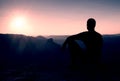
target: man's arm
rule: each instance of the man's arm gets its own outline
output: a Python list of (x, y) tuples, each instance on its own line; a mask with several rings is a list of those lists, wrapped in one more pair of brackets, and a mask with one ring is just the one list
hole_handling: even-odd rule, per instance
[(73, 35), (68, 38), (70, 40), (81, 40), (83, 37), (84, 39), (84, 37), (83, 33), (78, 33), (80, 34)]
[(79, 40), (83, 38), (83, 34), (81, 33), (79, 34), (73, 35), (68, 37), (65, 41), (62, 46), (62, 50), (64, 50), (65, 49), (67, 44), (72, 41), (77, 40)]

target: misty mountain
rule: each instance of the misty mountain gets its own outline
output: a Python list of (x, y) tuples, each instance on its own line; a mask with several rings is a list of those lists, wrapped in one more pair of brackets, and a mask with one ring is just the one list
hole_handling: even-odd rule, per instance
[[(0, 34), (0, 66), (1, 64), (0, 70), (0, 74), (2, 78), (1, 80), (5, 81), (9, 81), (7, 80), (2, 80), (5, 79), (7, 76), (7, 78), (11, 76), (12, 77), (19, 77), (27, 76), (28, 79), (29, 78), (35, 76), (31, 81), (35, 81), (44, 80), (44, 78), (45, 77), (48, 78), (48, 80), (52, 79), (50, 80), (56, 79), (53, 81), (56, 81), (62, 79), (63, 74), (67, 73), (68, 69), (66, 68), (69, 66), (70, 62), (70, 57), (68, 49), (64, 52), (61, 51), (61, 46), (65, 40), (68, 36), (50, 36), (46, 37), (40, 36), (35, 37), (22, 35), (12, 34)], [(119, 34), (117, 35), (103, 35), (103, 45), (102, 60), (101, 58), (102, 63), (110, 64), (109, 67), (110, 71), (114, 72), (114, 71), (116, 67), (118, 72), (120, 61), (120, 36)], [(35, 80), (38, 75), (42, 78), (42, 79)], [(114, 69), (112, 64), (118, 64), (116, 65), (118, 66), (114, 65)], [(44, 77), (41, 77), (40, 75), (44, 75), (45, 76)], [(39, 72), (40, 74), (35, 74)], [(32, 74), (28, 73), (31, 72), (32, 72)], [(52, 71), (52, 75), (51, 73)], [(15, 81), (14, 79), (13, 81)], [(56, 73), (53, 73), (54, 72)], [(24, 74), (25, 73), (27, 74)], [(44, 74), (47, 74), (45, 75)]]
[(59, 53), (60, 49), (60, 45), (55, 43), (53, 39), (52, 38), (48, 39), (42, 36), (39, 36), (35, 37), (22, 35), (8, 34), (0, 34), (0, 63), (4, 65), (10, 64), (10, 63), (14, 64), (15, 62), (15, 64), (24, 63), (22, 64), (26, 63), (30, 63), (35, 62), (33, 63), (37, 62), (36, 63), (38, 62), (43, 63), (39, 61), (49, 61), (49, 62), (54, 59), (58, 59), (56, 57), (60, 56), (56, 54), (59, 54), (60, 52)]
[[(12, 58), (16, 59), (18, 55), (18, 58), (21, 57), (25, 59), (26, 58), (30, 60), (31, 59), (34, 57), (35, 58), (40, 58), (40, 57), (44, 58), (49, 59), (49, 57), (56, 57), (54, 56), (59, 57), (57, 56), (62, 57), (61, 50), (61, 46), (65, 40), (68, 36), (67, 35), (65, 36), (50, 36), (46, 37), (40, 36), (35, 37), (22, 35), (10, 34), (0, 34), (0, 58)], [(120, 49), (119, 51), (120, 47), (120, 36), (119, 34), (117, 35), (103, 35), (103, 46), (102, 61), (109, 62), (120, 62), (119, 57), (120, 59)]]

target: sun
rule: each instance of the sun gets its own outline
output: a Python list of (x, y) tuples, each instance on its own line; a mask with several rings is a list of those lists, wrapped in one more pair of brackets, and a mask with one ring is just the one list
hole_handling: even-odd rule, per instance
[(13, 23), (16, 27), (23, 27), (24, 26), (26, 21), (25, 20), (24, 18), (20, 17), (19, 17), (15, 19)]
[(24, 17), (18, 16), (19, 17), (15, 17), (12, 21), (11, 24), (12, 27), (20, 29), (24, 27), (26, 24), (26, 18)]
[(28, 25), (27, 18), (23, 16), (14, 16), (16, 17), (12, 17), (10, 24), (10, 28), (12, 32), (17, 33), (23, 33), (28, 31)]

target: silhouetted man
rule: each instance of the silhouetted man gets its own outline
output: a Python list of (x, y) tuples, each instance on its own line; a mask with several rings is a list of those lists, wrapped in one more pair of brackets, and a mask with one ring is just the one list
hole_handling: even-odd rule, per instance
[[(102, 43), (103, 42), (102, 35), (95, 31), (96, 22), (93, 18), (89, 18), (91, 19), (88, 19), (87, 24), (87, 30), (89, 30), (75, 35), (69, 36), (65, 41), (62, 47), (64, 50), (66, 46), (68, 43), (68, 47), (70, 51), (71, 57), (71, 63), (72, 67), (75, 67), (76, 64), (75, 63), (76, 58), (79, 57), (81, 60), (82, 58), (82, 60), (84, 64), (86, 59), (87, 59), (87, 63), (94, 64), (98, 64), (100, 60), (101, 55)], [(83, 54), (81, 47), (77, 44), (76, 40), (80, 40), (85, 44), (86, 48), (86, 54)]]

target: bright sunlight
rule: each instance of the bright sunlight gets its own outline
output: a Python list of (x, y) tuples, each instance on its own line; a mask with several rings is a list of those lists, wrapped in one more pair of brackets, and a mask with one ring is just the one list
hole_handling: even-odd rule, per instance
[(16, 29), (23, 29), (21, 28), (25, 27), (26, 23), (27, 25), (26, 21), (26, 18), (22, 17), (17, 17), (13, 19), (11, 23), (11, 26), (15, 28)]
[(25, 16), (14, 16), (16, 17), (12, 17), (10, 24), (10, 30), (15, 33), (25, 33), (23, 34), (28, 33), (28, 31), (30, 31), (28, 20)]

